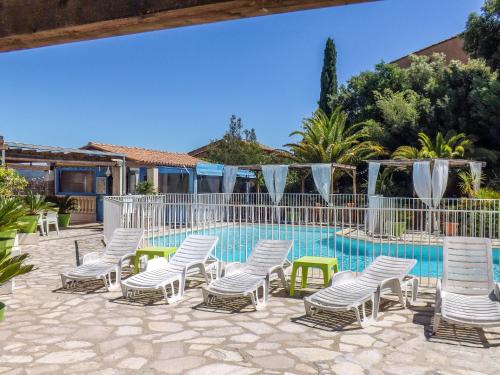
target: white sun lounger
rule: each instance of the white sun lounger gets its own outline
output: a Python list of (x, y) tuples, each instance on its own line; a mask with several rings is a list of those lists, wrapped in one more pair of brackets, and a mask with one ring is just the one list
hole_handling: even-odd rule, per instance
[[(161, 289), (167, 302), (172, 303), (182, 299), (185, 287), (186, 277), (196, 273), (200, 273), (204, 276), (207, 283), (210, 283), (209, 272), (214, 271), (218, 276), (218, 266), (217, 262), (210, 263), (211, 269), (207, 269), (207, 260), (218, 242), (218, 238), (214, 236), (189, 235), (182, 243), (169, 262), (164, 258), (158, 258), (148, 262), (148, 266), (147, 270), (122, 281), (122, 292), (124, 297), (128, 297), (136, 292)], [(167, 286), (171, 286), (171, 296), (168, 295)], [(177, 282), (177, 294), (175, 291), (175, 285)], [(153, 268), (150, 264), (154, 264)]]
[[(386, 256), (378, 256), (357, 278), (352, 271), (341, 272), (334, 275), (330, 286), (304, 298), (305, 309), (308, 316), (312, 316), (319, 311), (328, 311), (333, 312), (354, 310), (358, 322), (363, 328), (370, 320), (376, 320), (381, 297), (389, 293), (396, 293), (402, 305), (406, 307), (406, 300), (402, 292), (402, 284), (408, 274), (415, 265), (417, 261), (413, 259), (397, 258)], [(415, 302), (418, 289), (418, 279), (411, 277), (412, 288), (412, 298)], [(365, 306), (367, 301), (372, 301), (372, 318), (367, 320)], [(360, 305), (364, 316), (362, 321), (359, 310)]]
[[(83, 257), (83, 264), (66, 272), (61, 274), (62, 284), (63, 288), (67, 288), (68, 284), (73, 284), (79, 281), (101, 279), (103, 280), (107, 290), (115, 290), (119, 288), (120, 284), (122, 267), (129, 264), (135, 255), (135, 252), (140, 244), (144, 234), (144, 229), (134, 229), (118, 228), (113, 233), (111, 240), (106, 246), (103, 252), (93, 252), (88, 254)], [(115, 273), (115, 282), (113, 283), (111, 277), (111, 273)]]
[(475, 327), (489, 327), (500, 326), (500, 284), (494, 282), (493, 274), (492, 251), (491, 240), (486, 238), (458, 237), (446, 237), (444, 241), (443, 254), (443, 275), (437, 284), (433, 333), (437, 332), (441, 318), (451, 323)]
[[(250, 256), (244, 264), (237, 262), (228, 264), (225, 269), (224, 277), (216, 280), (207, 286), (202, 286), (203, 297), (205, 304), (210, 304), (213, 298), (225, 298), (244, 297), (249, 296), (256, 310), (264, 308), (268, 301), (270, 282), (278, 276), (286, 290), (287, 285), (283, 267), (285, 261), (289, 252), (293, 245), (293, 241), (283, 240), (260, 240), (256, 245)], [(259, 289), (262, 288), (262, 300), (259, 299)]]

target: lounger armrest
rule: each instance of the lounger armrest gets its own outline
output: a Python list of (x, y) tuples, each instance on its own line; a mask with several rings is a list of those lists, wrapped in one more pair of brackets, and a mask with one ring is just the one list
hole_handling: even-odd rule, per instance
[(377, 289), (377, 290), (379, 293), (385, 288), (389, 286), (390, 286), (391, 283), (398, 283), (401, 287), (401, 278), (397, 277), (392, 277), (394, 278), (388, 278), (381, 281)]
[(494, 292), (496, 297), (499, 302), (500, 300), (500, 283), (495, 283), (495, 287)]
[(132, 264), (135, 257), (135, 253), (131, 253), (124, 255), (120, 260), (120, 267), (123, 267), (123, 265), (128, 265)]
[(442, 280), (438, 278), (436, 286), (435, 303), (435, 313), (439, 313), (441, 311), (442, 297)]
[(351, 271), (347, 270), (349, 271), (345, 271), (339, 272), (334, 274), (329, 283), (329, 286), (332, 286), (334, 284), (338, 284), (355, 278), (355, 274)]
[(92, 252), (83, 256), (82, 263), (83, 264), (91, 263), (97, 261), (102, 255), (102, 253), (100, 252)]
[(233, 262), (225, 265), (224, 270), (224, 276), (228, 276), (235, 273), (236, 272), (242, 268), (242, 263), (238, 262)]

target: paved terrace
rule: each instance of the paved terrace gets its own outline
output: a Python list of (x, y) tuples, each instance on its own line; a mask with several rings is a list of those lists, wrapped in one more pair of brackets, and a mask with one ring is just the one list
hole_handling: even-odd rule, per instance
[(305, 318), (301, 299), (286, 298), (283, 290), (276, 289), (265, 312), (255, 312), (244, 308), (244, 301), (237, 301), (230, 305), (208, 308), (201, 306), (201, 292), (192, 281), (185, 300), (170, 307), (154, 295), (133, 303), (123, 300), (119, 293), (106, 293), (98, 283), (70, 293), (60, 290), (59, 272), (75, 264), (74, 239), (80, 239), (83, 251), (102, 248), (100, 228), (79, 228), (62, 232), (59, 238), (53, 233), (37, 247), (26, 247), (39, 270), (17, 280), (15, 295), (1, 298), (8, 306), (6, 320), (0, 324), (0, 374), (48, 374), (71, 373), (100, 374), (156, 373), (221, 374), (366, 374), (500, 374), (500, 330), (482, 331), (445, 326), (436, 338), (428, 338), (434, 296), (431, 291), (422, 290), (417, 304), (404, 311), (391, 302), (385, 304), (380, 321), (362, 331), (354, 323), (354, 315), (348, 314), (334, 316), (320, 314), (314, 319)]

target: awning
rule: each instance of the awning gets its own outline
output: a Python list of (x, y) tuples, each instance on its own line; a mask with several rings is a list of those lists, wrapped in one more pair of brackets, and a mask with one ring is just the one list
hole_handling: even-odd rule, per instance
[[(222, 177), (224, 170), (224, 165), (220, 164), (210, 163), (196, 163), (196, 171), (197, 175), (208, 176), (213, 176)], [(239, 169), (237, 173), (237, 177), (244, 178), (256, 178), (255, 173), (251, 171), (243, 169)]]
[(221, 177), (223, 174), (224, 165), (220, 164), (206, 163), (197, 163), (196, 166), (196, 171), (197, 175), (210, 176), (217, 176)]

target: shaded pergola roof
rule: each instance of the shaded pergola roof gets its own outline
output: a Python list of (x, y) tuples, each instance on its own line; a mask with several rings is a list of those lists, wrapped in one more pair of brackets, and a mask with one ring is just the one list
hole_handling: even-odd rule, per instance
[(74, 148), (30, 144), (18, 142), (4, 142), (5, 158), (8, 163), (52, 163), (57, 165), (86, 166), (114, 166), (124, 161), (125, 156), (124, 154), (90, 150), (85, 150)]
[[(292, 163), (287, 165), (291, 169), (309, 169), (315, 164), (331, 164), (332, 168), (340, 169), (346, 171), (356, 171), (356, 167), (351, 165), (332, 163)], [(262, 165), (254, 164), (256, 165), (237, 165), (238, 168), (252, 170), (257, 171), (262, 170)]]
[(486, 162), (478, 161), (474, 160), (456, 159), (433, 158), (431, 159), (419, 159), (397, 160), (393, 159), (379, 160), (366, 160), (367, 163), (378, 163), (382, 166), (394, 167), (405, 168), (412, 167), (414, 163), (419, 162), (428, 161), (433, 162), (437, 160), (447, 160), (450, 167), (461, 168), (466, 168), (470, 166), (470, 163), (481, 163), (483, 167), (486, 166)]
[[(318, 164), (330, 164), (332, 169), (332, 175), (335, 170), (340, 169), (352, 178), (352, 183), (353, 193), (356, 194), (356, 170), (357, 170), (356, 166), (349, 165), (345, 164), (331, 163), (292, 163), (287, 165), (289, 169), (293, 169), (302, 170), (311, 169), (313, 165)], [(256, 164), (254, 165), (237, 165), (238, 168), (243, 169), (255, 171), (261, 171), (263, 165)], [(304, 177), (302, 184), (303, 185), (302, 190), (304, 190)]]

